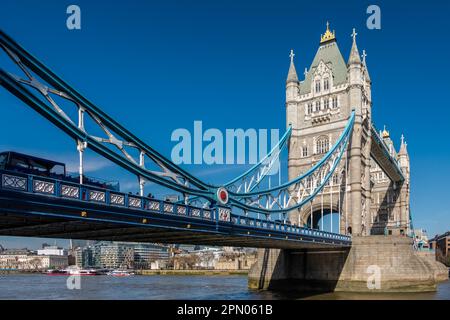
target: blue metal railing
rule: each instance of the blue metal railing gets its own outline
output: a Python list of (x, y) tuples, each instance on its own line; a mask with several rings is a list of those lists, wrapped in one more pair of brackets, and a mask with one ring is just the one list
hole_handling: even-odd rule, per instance
[(320, 240), (333, 240), (351, 243), (350, 236), (315, 230), (270, 220), (266, 220), (233, 214), (232, 215), (230, 207), (217, 206), (212, 208), (202, 208), (135, 195), (90, 186), (77, 184), (73, 182), (26, 174), (13, 171), (0, 170), (1, 180), (0, 189), (8, 190), (50, 197), (56, 197), (71, 201), (77, 201), (93, 203), (114, 207), (119, 207), (161, 214), (169, 214), (194, 218), (222, 223), (255, 229), (267, 230), (275, 232), (283, 232), (287, 236), (290, 234), (294, 235), (314, 237)]

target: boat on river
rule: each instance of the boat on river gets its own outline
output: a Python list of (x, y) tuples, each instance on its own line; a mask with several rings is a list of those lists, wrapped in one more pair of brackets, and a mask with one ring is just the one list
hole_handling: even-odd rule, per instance
[(110, 276), (122, 277), (126, 277), (135, 275), (135, 273), (127, 270), (114, 270), (106, 274)]

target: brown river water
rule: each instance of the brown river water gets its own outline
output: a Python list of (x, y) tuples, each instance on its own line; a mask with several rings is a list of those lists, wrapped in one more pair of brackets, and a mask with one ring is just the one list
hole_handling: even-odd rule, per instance
[(32, 274), (28, 275), (0, 275), (0, 299), (62, 299), (66, 300), (73, 299), (160, 299), (222, 300), (273, 299), (329, 299), (333, 300), (346, 299), (350, 300), (359, 299), (389, 299), (450, 300), (450, 281), (439, 284), (437, 292), (422, 293), (388, 294), (333, 293), (318, 294), (314, 293), (285, 293), (261, 291), (252, 291), (247, 288), (247, 279), (246, 275), (218, 276), (180, 276), (164, 275), (120, 277), (102, 276), (88, 276), (80, 278), (79, 289), (68, 289), (67, 282), (67, 276), (54, 276)]

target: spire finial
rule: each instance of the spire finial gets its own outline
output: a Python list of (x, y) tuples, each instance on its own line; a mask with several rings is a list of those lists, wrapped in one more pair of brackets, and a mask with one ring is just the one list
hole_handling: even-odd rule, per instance
[(305, 79), (308, 73), (308, 70), (305, 66), (304, 73)]
[(295, 67), (294, 61), (294, 57), (295, 55), (293, 49), (292, 50), (291, 48), (289, 58), (290, 56), (290, 65), (287, 80), (287, 82), (298, 82), (298, 78)]
[(407, 150), (407, 144), (405, 140), (403, 133), (401, 136), (401, 144), (399, 152), (399, 155), (406, 155), (408, 153)]
[(356, 42), (356, 36), (359, 34), (357, 33), (355, 28), (353, 28), (353, 31), (351, 35), (353, 39), (354, 42)]
[(366, 51), (364, 48), (362, 55), (364, 65), (366, 63), (366, 59), (367, 55)]
[(386, 126), (385, 124), (384, 127), (382, 134), (382, 137), (385, 138), (389, 138), (390, 135), (388, 130), (387, 132)]
[(322, 43), (330, 41), (335, 39), (335, 31), (331, 32), (329, 28), (330, 25), (328, 21), (327, 20), (326, 26), (326, 30), (324, 34), (322, 36), (321, 34), (321, 39), (320, 43)]
[(356, 34), (357, 36), (356, 30), (354, 27), (351, 35), (353, 39), (353, 41), (349, 59), (348, 64), (350, 65), (354, 64), (358, 65), (361, 64), (361, 58), (359, 53), (358, 50), (356, 42)]

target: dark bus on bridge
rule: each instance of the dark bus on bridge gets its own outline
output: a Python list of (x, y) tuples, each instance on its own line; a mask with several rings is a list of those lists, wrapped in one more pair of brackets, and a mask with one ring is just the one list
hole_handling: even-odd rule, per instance
[[(68, 174), (66, 171), (66, 165), (62, 163), (29, 155), (9, 151), (0, 153), (0, 169), (5, 170), (46, 177), (72, 182), (79, 183), (79, 175), (75, 174)], [(119, 182), (109, 182), (89, 177), (84, 175), (83, 180), (84, 184), (117, 191), (119, 191)]]

